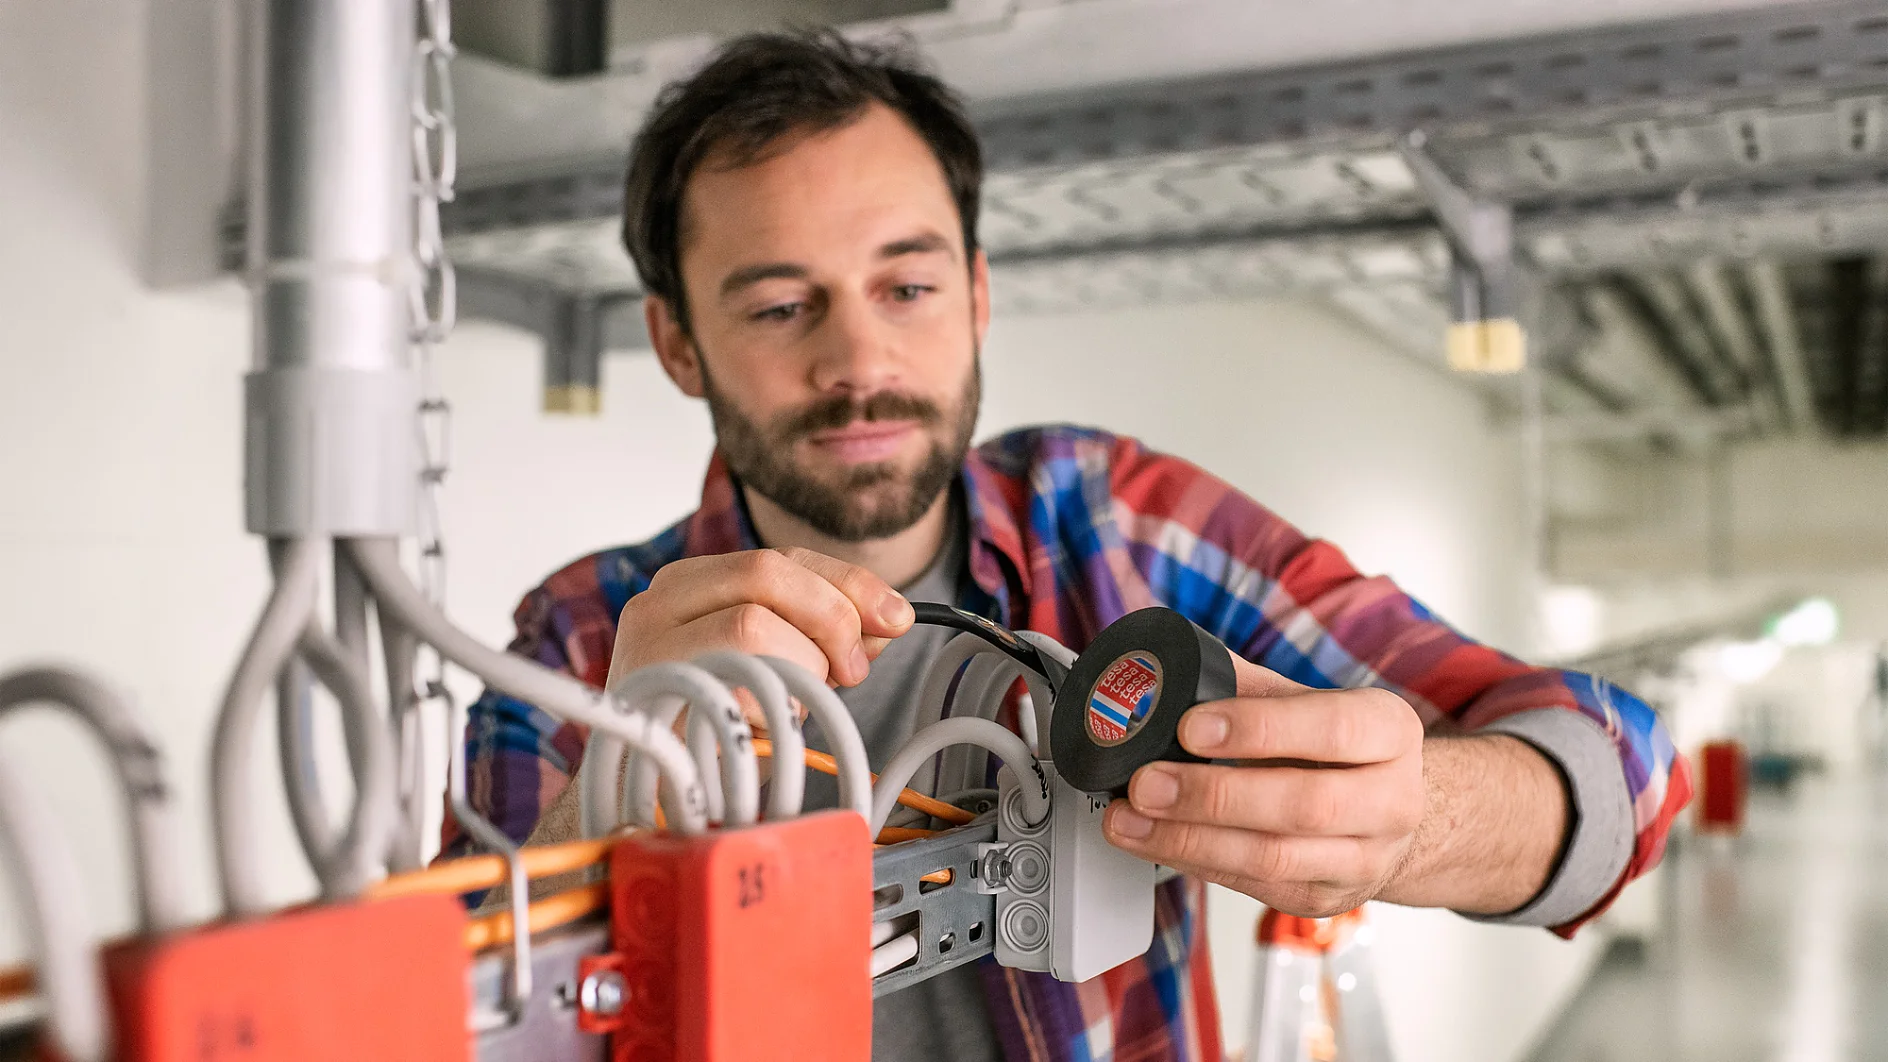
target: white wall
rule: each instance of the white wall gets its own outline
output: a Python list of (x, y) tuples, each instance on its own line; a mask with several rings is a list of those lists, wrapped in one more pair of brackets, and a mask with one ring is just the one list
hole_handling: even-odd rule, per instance
[[(240, 528), (238, 380), (248, 360), (245, 300), (230, 282), (186, 293), (150, 294), (131, 278), (140, 199), (140, 5), (0, 0), (0, 492), (0, 666), (49, 655), (85, 662), (133, 692), (170, 759), (190, 830), (182, 851), (199, 915), (213, 912), (204, 786), (212, 709), (266, 588), (260, 549)], [(1270, 302), (999, 322), (989, 347), (987, 429), (1055, 418), (1102, 424), (1205, 464), (1309, 530), (1342, 542), (1365, 569), (1389, 571), (1468, 631), (1513, 646), (1522, 617), (1512, 441), (1493, 432), (1472, 395), (1310, 304)], [(503, 641), (517, 594), (547, 571), (589, 548), (646, 537), (691, 506), (709, 443), (705, 414), (672, 393), (646, 356), (612, 359), (606, 374), (606, 416), (587, 422), (539, 417), (536, 350), (521, 335), (469, 324), (444, 352), (446, 389), (458, 408), (456, 466), (446, 494), (453, 612), (486, 639)], [(1540, 933), (1471, 927), (1442, 913), (1384, 912), (1387, 999), (1406, 1061), (1510, 1058), (1592, 949), (1557, 945)], [(69, 724), (37, 712), (0, 727), (0, 742), (64, 814), (104, 933), (125, 930), (131, 918), (120, 830), (100, 760)], [(1218, 898), (1211, 919), (1229, 1027), (1242, 1028), (1250, 962), (1251, 905)], [(265, 755), (255, 776), (275, 894), (285, 902), (309, 890)], [(0, 915), (0, 962), (25, 951), (12, 918)]]

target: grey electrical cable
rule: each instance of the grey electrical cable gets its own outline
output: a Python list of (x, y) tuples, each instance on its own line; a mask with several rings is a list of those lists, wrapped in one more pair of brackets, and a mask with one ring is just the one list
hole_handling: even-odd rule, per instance
[(755, 698), (767, 723), (768, 735), (773, 747), (767, 792), (767, 819), (784, 819), (798, 815), (802, 807), (805, 781), (804, 742), (784, 681), (775, 671), (754, 657), (730, 651), (717, 651), (701, 655), (692, 662), (732, 688), (745, 689)]
[[(997, 720), (1007, 693), (1026, 670), (1006, 654), (990, 650), (980, 652), (967, 662), (941, 715), (947, 718), (965, 717)], [(986, 784), (988, 755), (979, 746), (957, 745), (944, 750), (938, 758), (934, 787), (936, 792), (948, 792)]]
[[(752, 745), (752, 735), (730, 689), (708, 672), (691, 664), (663, 662), (638, 669), (612, 683), (609, 691), (626, 713), (644, 717), (667, 734), (684, 707), (715, 729), (720, 745), (719, 765), (728, 825), (750, 825), (758, 818), (759, 796), (758, 768)], [(638, 755), (606, 736), (600, 741), (593, 734), (578, 775), (583, 779), (585, 836), (602, 836), (625, 821), (651, 827), (655, 824), (656, 780)], [(617, 768), (627, 751), (631, 753), (619, 776)], [(712, 761), (699, 771), (712, 777)]]
[[(1040, 755), (1040, 734), (1055, 695), (1045, 676), (1023, 665), (979, 636), (965, 632), (954, 637), (934, 659), (923, 680), (918, 711), (919, 726), (947, 717), (965, 716), (995, 719), (1001, 707), (1001, 699), (1019, 677), (1025, 681), (1034, 711), (1031, 718), (1017, 720), (1031, 753)], [(931, 778), (914, 777), (914, 784), (946, 790), (986, 785), (986, 758), (975, 748), (954, 748), (944, 751)], [(1017, 635), (1035, 645), (1040, 653), (1065, 670), (1075, 655), (1052, 638), (1025, 630)], [(1036, 731), (1036, 741), (1030, 741), (1031, 731)]]
[(276, 678), (276, 714), (279, 766), (289, 807), (291, 822), (301, 849), (312, 861), (317, 854), (331, 850), (336, 842), (335, 830), (323, 811), (325, 804), (320, 785), (313, 736), (313, 689), (315, 680), (304, 662), (296, 655), (287, 661)]
[[(424, 826), (429, 804), (425, 783), (425, 731), (415, 684), (415, 659), (417, 644), (410, 631), (388, 615), (378, 615), (390, 715), (397, 745), (397, 797), (400, 810), (399, 826), (392, 840), (388, 857), (391, 868), (397, 872), (418, 869), (423, 865)], [(461, 741), (461, 735), (453, 734), (450, 740)]]
[(79, 672), (59, 666), (43, 665), (24, 668), (0, 677), (0, 719), (15, 709), (33, 703), (54, 704), (80, 717), (104, 744), (123, 788), (136, 884), (140, 928), (146, 933), (164, 933), (189, 924), (179, 859), (181, 841), (178, 813), (164, 767), (162, 754), (140, 726), (127, 703), (105, 685)]
[[(275, 682), (278, 760), (292, 823), (299, 845), (311, 865), (319, 865), (324, 854), (332, 850), (339, 839), (325, 811), (326, 806), (320, 782), (314, 739), (314, 678), (299, 656), (291, 656), (279, 673)], [(267, 546), (272, 575), (279, 578), (288, 540), (271, 540)]]
[[(780, 658), (761, 655), (760, 659), (782, 678), (789, 694), (800, 701), (812, 721), (818, 725), (832, 749), (837, 768), (840, 806), (857, 811), (870, 822), (873, 797), (870, 761), (855, 720), (834, 691), (799, 664)], [(878, 836), (875, 828), (869, 836)]]
[[(300, 654), (316, 677), (337, 698), (349, 749), (359, 751), (349, 756), (354, 768), (355, 794), (347, 825), (331, 850), (312, 854), (311, 862), (327, 899), (350, 899), (384, 874), (385, 860), (398, 819), (395, 764), (391, 731), (376, 709), (371, 679), (364, 662), (311, 621), (297, 642)], [(298, 799), (296, 787), (288, 788), (291, 801)], [(309, 814), (321, 814), (323, 809), (312, 809)]]
[(386, 540), (345, 540), (343, 545), (362, 573), (383, 612), (412, 630), (418, 639), (435, 647), (442, 657), (473, 673), (492, 687), (533, 704), (552, 715), (590, 727), (592, 742), (601, 734), (639, 749), (654, 759), (677, 807), (674, 827), (689, 834), (706, 831), (704, 785), (683, 742), (643, 717), (623, 714), (614, 698), (516, 655), (488, 648), (461, 630), (426, 599), (401, 568), (396, 544)]
[(254, 820), (254, 802), (248, 798), (249, 764), (260, 701), (290, 655), (316, 609), (321, 541), (299, 537), (285, 546), (277, 582), (232, 676), (219, 713), (211, 756), (211, 797), (219, 879), (228, 913), (241, 917), (262, 914), (269, 908), (261, 879)]
[[(714, 725), (704, 716), (698, 713), (691, 713), (687, 722), (686, 743), (703, 777), (719, 777), (721, 772), (718, 743)], [(704, 788), (708, 804), (707, 815), (712, 823), (726, 824), (726, 792), (724, 786), (709, 785)]]
[(926, 669), (921, 685), (918, 705), (917, 726), (921, 728), (942, 718), (953, 684), (964, 666), (979, 655), (999, 653), (997, 649), (979, 636), (967, 633), (959, 633), (952, 638), (932, 660)]
[(369, 603), (366, 587), (358, 572), (343, 553), (337, 550), (333, 559), (334, 637), (363, 668), (370, 667), (370, 656), (368, 648), (368, 617)]
[(96, 940), (85, 911), (85, 881), (48, 803), (36, 793), (10, 759), (0, 755), (0, 852), (14, 872), (20, 904), (26, 911), (37, 953), (35, 978), (43, 1001), (54, 1054), (71, 1062), (105, 1062), (112, 1054), (112, 1033), (103, 982), (96, 955)]
[(985, 748), (1014, 771), (1022, 783), (1019, 787), (1025, 820), (1032, 825), (1042, 823), (1049, 812), (1046, 777), (1036, 759), (1016, 735), (992, 720), (964, 717), (945, 719), (924, 728), (903, 746), (881, 773), (873, 794), (871, 814), (868, 820), (871, 836), (877, 836), (896, 805), (897, 798), (915, 773), (938, 752), (955, 744), (973, 744)]

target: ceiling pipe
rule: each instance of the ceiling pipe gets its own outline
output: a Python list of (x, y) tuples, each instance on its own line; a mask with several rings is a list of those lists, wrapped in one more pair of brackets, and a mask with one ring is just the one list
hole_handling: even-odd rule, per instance
[(1705, 321), (1719, 349), (1727, 353), (1732, 363), (1749, 385), (1749, 400), (1759, 415), (1766, 430), (1779, 427), (1786, 421), (1778, 390), (1758, 342), (1756, 333), (1727, 265), (1719, 259), (1698, 260), (1686, 269), (1686, 277), (1704, 312)]
[(1670, 342), (1659, 346), (1682, 360), (1708, 402), (1714, 406), (1725, 406), (1737, 400), (1742, 390), (1742, 382), (1715, 343), (1683, 285), (1676, 275), (1666, 272), (1646, 272), (1635, 279)]
[(1742, 268), (1746, 283), (1753, 296), (1757, 318), (1763, 331), (1772, 373), (1777, 381), (1780, 401), (1792, 430), (1800, 434), (1814, 433), (1819, 427), (1799, 322), (1782, 270), (1773, 260), (1762, 259), (1749, 262)]
[(1636, 395), (1643, 406), (1678, 408), (1696, 407), (1702, 399), (1696, 384), (1662, 351), (1660, 338), (1638, 304), (1609, 282), (1589, 285), (1582, 293), (1583, 306), (1599, 331), (1601, 342), (1594, 347), (1605, 352), (1601, 355), (1588, 354), (1580, 363), (1587, 374), (1604, 377), (1614, 390)]

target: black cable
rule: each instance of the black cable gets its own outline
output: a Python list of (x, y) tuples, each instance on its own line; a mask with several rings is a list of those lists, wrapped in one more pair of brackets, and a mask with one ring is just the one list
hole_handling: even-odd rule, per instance
[(947, 627), (975, 635), (992, 645), (1016, 661), (1054, 684), (1055, 677), (1036, 648), (1020, 638), (1012, 631), (988, 619), (948, 605), (930, 602), (912, 602), (915, 615), (914, 623)]

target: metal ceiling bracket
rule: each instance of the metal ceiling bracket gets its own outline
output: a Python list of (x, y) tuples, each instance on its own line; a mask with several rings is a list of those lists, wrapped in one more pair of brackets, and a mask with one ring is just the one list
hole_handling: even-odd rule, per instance
[(1427, 152), (1428, 134), (1416, 129), (1398, 140), (1397, 148), (1420, 189), (1427, 196), (1451, 250), (1450, 287), (1452, 321), (1446, 341), (1450, 367), (1463, 372), (1516, 373), (1525, 365), (1525, 337), (1519, 321), (1518, 273), (1515, 262), (1514, 218), (1511, 205), (1475, 196), (1456, 183)]
[(464, 312), (513, 326), (537, 336), (544, 345), (543, 411), (550, 413), (593, 416), (601, 412), (601, 366), (604, 352), (615, 349), (645, 349), (649, 342), (638, 309), (641, 299), (636, 293), (615, 291), (573, 291), (538, 280), (479, 269), (460, 269), (459, 296)]

